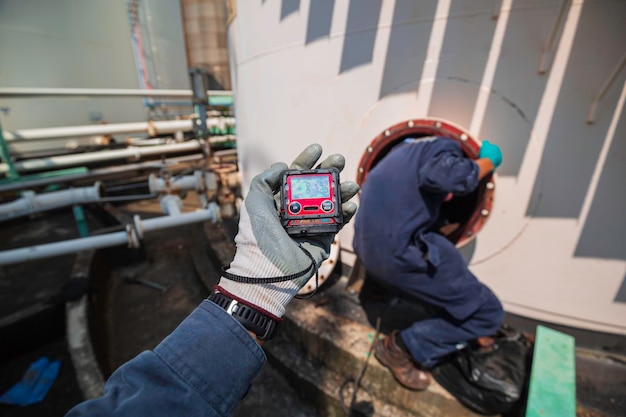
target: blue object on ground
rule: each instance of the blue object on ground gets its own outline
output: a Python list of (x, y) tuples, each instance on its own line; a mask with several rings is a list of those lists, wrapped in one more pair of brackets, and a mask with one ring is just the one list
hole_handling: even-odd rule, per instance
[(34, 404), (42, 401), (45, 397), (58, 375), (61, 361), (50, 361), (47, 357), (42, 357), (31, 364), (25, 373), (21, 381), (16, 384), (4, 393), (0, 398), (0, 403), (12, 405), (20, 405), (22, 406)]

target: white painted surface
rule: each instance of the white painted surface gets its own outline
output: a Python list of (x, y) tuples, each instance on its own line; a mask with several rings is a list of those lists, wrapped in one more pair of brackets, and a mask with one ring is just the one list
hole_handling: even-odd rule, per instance
[[(0, 5), (0, 87), (96, 88), (131, 89), (140, 88), (133, 54), (129, 20), (125, 1), (94, 0), (90, 1), (68, 0), (28, 0), (3, 0)], [(0, 107), (10, 108), (8, 114), (0, 114), (0, 120), (4, 128), (9, 130), (97, 123), (99, 117), (111, 123), (145, 120), (148, 115), (141, 98), (71, 98), (5, 99), (0, 97)], [(151, 16), (150, 35), (151, 55), (147, 57), (159, 80), (153, 80), (154, 88), (189, 90), (189, 80), (187, 72), (179, 3), (166, 0), (144, 0), (144, 4)]]
[[(584, 123), (589, 102), (616, 64), (611, 56), (621, 57), (626, 39), (626, 7), (622, 1), (573, 0), (557, 33), (547, 75), (536, 74), (542, 49), (550, 35), (561, 2), (504, 0), (498, 21), (492, 20), (493, 1), (369, 1), (361, 3), (366, 11), (378, 14), (376, 25), (372, 16), (361, 20), (352, 8), (355, 1), (335, 0), (329, 33), (306, 43), (307, 25), (326, 24), (308, 20), (312, 1), (302, 0), (297, 11), (280, 20), (281, 1), (239, 4), (237, 16), (230, 27), (238, 132), (245, 182), (275, 160), (289, 161), (308, 143), (319, 142), (327, 154), (338, 152), (347, 156), (343, 179), (355, 180), (359, 160), (370, 141), (389, 126), (425, 113), (460, 123), (504, 146), (505, 161), (497, 181), (496, 200), (492, 215), (477, 239), (470, 268), (500, 296), (508, 311), (561, 324), (616, 333), (626, 334), (626, 297), (621, 290), (626, 273), (626, 232), (626, 216), (615, 215), (603, 220), (600, 207), (614, 207), (615, 214), (624, 203), (624, 164), (618, 165), (626, 132), (620, 98), (626, 74), (621, 74), (603, 99), (601, 113), (593, 127)], [(578, 254), (581, 240), (591, 238), (615, 250), (591, 256)], [(347, 226), (341, 233), (342, 246), (349, 251), (353, 230)], [(424, 55), (424, 45), (430, 45), (426, 61), (416, 66), (413, 57)], [(348, 57), (354, 65), (341, 71)], [(584, 234), (584, 224), (598, 230)], [(445, 5), (447, 19), (441, 19)], [(588, 239), (583, 246), (595, 246)]]

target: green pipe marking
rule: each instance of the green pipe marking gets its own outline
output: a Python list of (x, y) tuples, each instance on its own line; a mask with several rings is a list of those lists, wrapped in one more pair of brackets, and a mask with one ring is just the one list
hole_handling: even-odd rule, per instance
[[(8, 183), (22, 182), (39, 179), (45, 178), (60, 177), (66, 175), (86, 173), (89, 170), (85, 167), (77, 167), (75, 168), (71, 168), (52, 171), (48, 171), (35, 174), (23, 175), (18, 178), (4, 179), (0, 180), (0, 185)], [(59, 181), (62, 182), (64, 178), (59, 178)]]
[(72, 207), (74, 216), (77, 226), (80, 237), (85, 237), (89, 236), (89, 233), (82, 206), (79, 205), (75, 205)]
[(233, 97), (229, 95), (211, 95), (208, 100), (208, 104), (212, 106), (231, 106), (233, 103)]
[(7, 165), (9, 170), (7, 176), (9, 178), (18, 178), (19, 175), (13, 164), (13, 162), (11, 159), (9, 150), (4, 138), (3, 133), (2, 125), (0, 123), (0, 159), (4, 160)]

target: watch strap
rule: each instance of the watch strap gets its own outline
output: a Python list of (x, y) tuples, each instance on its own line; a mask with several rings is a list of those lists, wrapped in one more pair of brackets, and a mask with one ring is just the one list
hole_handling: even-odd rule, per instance
[(278, 323), (271, 318), (255, 309), (219, 292), (215, 292), (207, 298), (223, 309), (230, 315), (241, 323), (246, 329), (255, 333), (260, 340), (270, 340), (278, 333)]

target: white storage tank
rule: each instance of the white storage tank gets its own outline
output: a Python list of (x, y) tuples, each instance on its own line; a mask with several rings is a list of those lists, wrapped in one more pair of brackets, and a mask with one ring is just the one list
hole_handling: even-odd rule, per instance
[[(236, 97), (240, 159), (246, 180), (276, 160), (289, 161), (306, 145), (318, 141), (328, 153), (343, 153), (348, 161), (341, 178), (354, 180), (373, 140), (399, 124), (421, 121), (442, 121), (474, 137), (498, 143), (505, 154), (495, 180), (495, 201), (479, 234), (462, 248), (474, 273), (497, 293), (509, 312), (554, 323), (617, 334), (626, 334), (626, 160), (626, 124), (623, 107), (626, 94), (624, 60), (626, 52), (626, 1), (486, 0), (393, 0), (284, 0), (238, 1), (229, 2), (232, 21), (229, 27), (232, 78)], [(341, 232), (342, 261), (350, 266), (354, 259), (351, 248), (352, 230), (349, 226)]]

